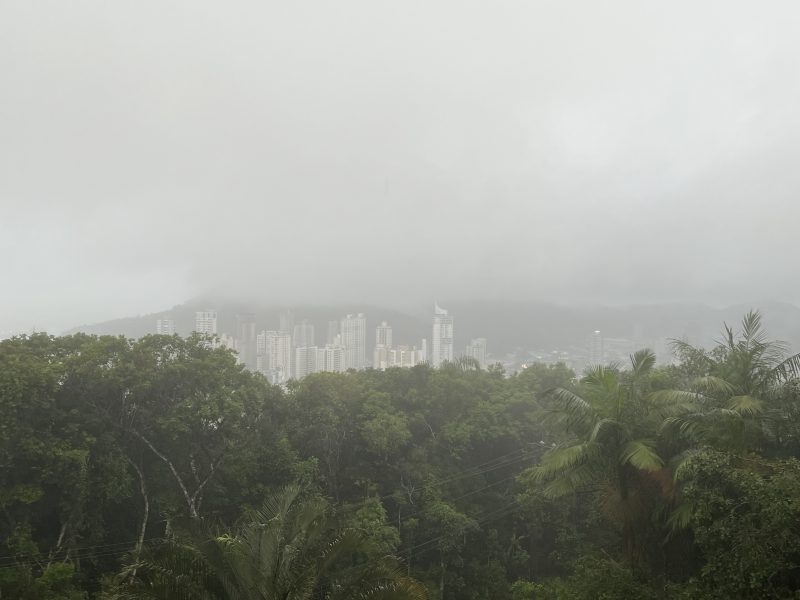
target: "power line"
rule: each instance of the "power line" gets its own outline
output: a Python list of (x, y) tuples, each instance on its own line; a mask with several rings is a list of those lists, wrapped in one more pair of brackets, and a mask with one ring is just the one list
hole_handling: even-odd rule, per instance
[[(470, 468), (442, 480), (432, 482), (421, 487), (414, 491), (420, 492), (457, 481), (485, 474), (517, 463), (534, 457), (527, 453), (527, 449), (523, 447)], [(86, 559), (125, 554), (133, 550), (132, 546), (138, 543), (137, 539), (113, 543), (93, 545), (66, 549), (74, 559)], [(25, 553), (13, 555), (0, 556), (0, 562), (6, 561), (6, 564), (0, 564), (0, 568), (12, 568), (19, 560), (41, 556), (34, 553)], [(468, 492), (449, 501), (454, 502), (485, 490), (515, 478), (516, 474), (509, 477)], [(395, 491), (376, 497), (381, 500), (394, 496), (399, 492)], [(419, 509), (405, 516), (406, 518), (419, 514), (423, 509)], [(162, 540), (166, 538), (155, 537), (144, 540), (148, 542)], [(440, 540), (443, 536), (422, 543), (424, 544)], [(104, 550), (101, 552), (88, 552), (92, 550)]]
[[(71, 548), (64, 548), (56, 553), (69, 552), (72, 558), (91, 558), (104, 555), (106, 551), (120, 551), (120, 553), (125, 553), (131, 551), (140, 540), (136, 539), (127, 541), (99, 545), (95, 545)], [(0, 561), (4, 561), (9, 564), (15, 564), (18, 560), (28, 558), (28, 559), (37, 558), (46, 559), (41, 554), (29, 553), (0, 556)], [(166, 539), (161, 537), (154, 537), (150, 538), (146, 538), (143, 542), (160, 541)], [(92, 550), (102, 550), (99, 553), (87, 552)], [(55, 557), (51, 558), (48, 557), (47, 560), (55, 560)], [(14, 561), (9, 563), (9, 560)]]
[[(481, 525), (506, 516), (519, 506), (519, 501), (515, 500), (509, 504), (485, 514), (476, 519), (476, 524)], [(406, 550), (410, 553), (444, 539), (449, 534), (442, 534), (415, 545)]]
[[(420, 492), (426, 490), (462, 479), (477, 476), (515, 463), (531, 457), (525, 454), (526, 448), (519, 448), (519, 449), (476, 466), (469, 468), (462, 472), (442, 480), (436, 481), (422, 486), (416, 490)], [(394, 496), (399, 492), (396, 491), (377, 496), (378, 499), (383, 500)], [(521, 453), (523, 453), (523, 455), (501, 464), (493, 465), (492, 464)], [(483, 467), (489, 467), (484, 470)]]

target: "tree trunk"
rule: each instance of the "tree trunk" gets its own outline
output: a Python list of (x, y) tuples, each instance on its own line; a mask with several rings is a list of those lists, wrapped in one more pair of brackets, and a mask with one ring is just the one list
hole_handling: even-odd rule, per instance
[(217, 468), (222, 462), (224, 455), (220, 456), (209, 465), (209, 471), (207, 476), (202, 481), (197, 475), (193, 457), (191, 457), (191, 467), (197, 483), (194, 493), (190, 494), (188, 489), (183, 479), (170, 459), (158, 450), (155, 447), (149, 440), (133, 429), (132, 433), (137, 437), (158, 457), (168, 466), (185, 499), (191, 518), (196, 519), (200, 519), (199, 511), (203, 498), (203, 490), (215, 473)]
[(439, 585), (440, 599), (444, 599), (445, 581), (445, 565), (443, 553), (440, 552), (440, 565), (441, 569), (440, 580)]
[(144, 505), (143, 508), (143, 513), (139, 536), (136, 544), (135, 551), (137, 557), (138, 557), (142, 549), (149, 517), (149, 501), (143, 469), (131, 460), (129, 462), (137, 473), (140, 484), (140, 492), (142, 496)]

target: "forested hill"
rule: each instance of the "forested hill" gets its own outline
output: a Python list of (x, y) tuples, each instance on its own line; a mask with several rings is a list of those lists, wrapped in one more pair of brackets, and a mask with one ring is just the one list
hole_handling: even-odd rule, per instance
[(637, 351), (625, 365), (593, 367), (579, 380), (565, 365), (533, 365), (512, 375), (463, 359), (443, 366), (314, 374), (280, 388), (238, 364), (233, 354), (198, 337), (149, 335), (135, 341), (119, 337), (29, 335), (0, 341), (0, 597), (24, 600), (232, 599), (354, 600), (595, 600), (599, 599), (691, 600), (798, 598), (800, 582), (800, 355), (790, 356), (764, 331), (759, 313), (748, 313), (726, 339), (709, 351), (682, 344), (679, 364), (658, 366), (651, 351)]
[[(800, 308), (786, 303), (762, 302), (753, 306), (739, 305), (720, 309), (698, 304), (641, 305), (622, 308), (603, 306), (558, 306), (553, 304), (516, 302), (443, 302), (455, 319), (456, 350), (459, 354), (472, 338), (487, 337), (490, 352), (495, 358), (518, 349), (551, 350), (585, 346), (587, 337), (594, 330), (601, 330), (605, 338), (628, 338), (638, 346), (663, 347), (664, 340), (677, 338), (708, 347), (718, 339), (723, 321), (734, 324), (749, 308), (759, 308), (764, 315), (765, 327), (781, 333), (781, 339), (800, 349)], [(380, 321), (387, 321), (393, 326), (395, 344), (417, 345), (422, 337), (431, 338), (431, 307), (421, 305), (411, 309), (400, 310), (373, 305), (323, 306), (306, 305), (284, 306), (266, 303), (235, 303), (207, 298), (198, 298), (161, 312), (76, 327), (68, 333), (79, 332), (127, 336), (137, 338), (153, 332), (157, 318), (173, 318), (179, 334), (188, 335), (193, 329), (195, 311), (215, 308), (219, 313), (219, 332), (234, 333), (235, 315), (240, 312), (255, 313), (258, 329), (277, 329), (281, 312), (291, 308), (296, 320), (309, 319), (317, 328), (317, 343), (325, 343), (327, 323), (348, 313), (363, 312), (367, 315), (368, 351), (374, 341), (371, 332)]]

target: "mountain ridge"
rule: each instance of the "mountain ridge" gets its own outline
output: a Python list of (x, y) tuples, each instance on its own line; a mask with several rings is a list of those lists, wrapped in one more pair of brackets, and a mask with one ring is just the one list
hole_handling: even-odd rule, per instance
[[(743, 315), (752, 309), (761, 310), (769, 338), (785, 341), (794, 349), (800, 349), (800, 307), (784, 302), (765, 301), (718, 308), (692, 303), (641, 304), (628, 306), (584, 305), (561, 305), (539, 302), (511, 301), (456, 301), (443, 304), (455, 318), (455, 350), (458, 355), (472, 338), (483, 337), (488, 339), (489, 351), (493, 356), (533, 349), (545, 351), (582, 347), (593, 331), (600, 330), (604, 338), (629, 340), (636, 345), (663, 349), (669, 339), (685, 339), (694, 345), (709, 346), (719, 339), (725, 323), (736, 328)], [(292, 310), (296, 323), (305, 318), (315, 325), (317, 344), (325, 344), (328, 320), (337, 320), (346, 314), (364, 312), (367, 318), (367, 347), (370, 352), (374, 341), (374, 326), (385, 320), (393, 327), (395, 344), (419, 345), (422, 338), (431, 338), (432, 303), (427, 310), (422, 306), (403, 310), (370, 304), (332, 305), (297, 304), (292, 306), (265, 302), (223, 301), (212, 298), (196, 298), (162, 311), (74, 327), (65, 334), (80, 332), (102, 335), (123, 335), (136, 338), (154, 332), (157, 318), (174, 319), (177, 333), (187, 335), (193, 330), (195, 310), (217, 309), (219, 332), (233, 334), (235, 330), (235, 315), (239, 313), (255, 313), (257, 329), (277, 329), (280, 312)]]

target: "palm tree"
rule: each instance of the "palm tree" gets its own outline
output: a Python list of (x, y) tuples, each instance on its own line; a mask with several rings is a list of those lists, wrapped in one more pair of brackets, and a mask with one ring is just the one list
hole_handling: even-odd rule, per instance
[(184, 541), (175, 539), (150, 549), (136, 564), (130, 565), (121, 576), (129, 582), (122, 585), (118, 598), (135, 598), (203, 600), (326, 600), (360, 599), (391, 600), (424, 600), (427, 596), (423, 586), (402, 574), (393, 556), (366, 561), (363, 557), (366, 539), (350, 529), (336, 533), (332, 528), (325, 502), (313, 499), (302, 499), (300, 487), (288, 487), (282, 492), (267, 499), (261, 509), (251, 513), (246, 523), (234, 534), (194, 536)]
[(724, 339), (710, 352), (692, 346), (683, 340), (673, 342), (677, 355), (686, 362), (693, 362), (704, 373), (690, 382), (688, 390), (656, 391), (655, 399), (683, 406), (682, 412), (666, 420), (665, 428), (684, 434), (692, 441), (711, 445), (719, 449), (741, 453), (763, 448), (772, 441), (781, 446), (787, 433), (784, 426), (787, 415), (780, 403), (786, 383), (800, 377), (800, 353), (786, 357), (788, 348), (783, 342), (767, 340), (759, 311), (751, 311), (742, 319), (741, 332), (737, 336), (731, 328), (724, 324)]
[(635, 563), (638, 550), (635, 538), (635, 522), (644, 512), (644, 488), (652, 487), (653, 479), (648, 480), (643, 474), (660, 471), (664, 464), (656, 449), (656, 437), (660, 418), (647, 401), (647, 377), (654, 367), (655, 355), (649, 350), (640, 350), (631, 356), (631, 370), (623, 373), (614, 367), (600, 366), (590, 369), (580, 382), (582, 395), (559, 387), (546, 392), (554, 403), (549, 419), (559, 425), (570, 435), (569, 439), (546, 453), (531, 473), (534, 479), (545, 483), (543, 491), (546, 496), (558, 497), (586, 490), (601, 493), (606, 513), (620, 524), (625, 551), (631, 563)]
[[(799, 442), (795, 402), (788, 384), (797, 381), (800, 374), (800, 354), (788, 356), (786, 343), (768, 340), (759, 311), (750, 311), (743, 317), (739, 334), (724, 323), (724, 336), (710, 352), (682, 341), (674, 341), (673, 346), (683, 365), (690, 365), (696, 376), (688, 382), (687, 390), (660, 390), (651, 395), (651, 401), (673, 407), (673, 413), (664, 419), (661, 432), (680, 449), (670, 460), (676, 482), (686, 483), (692, 457), (706, 445), (742, 457), (755, 450), (765, 450), (771, 443), (775, 449), (787, 448), (789, 441)], [(673, 533), (688, 526), (696, 507), (680, 495), (681, 487), (677, 487), (669, 523)]]

